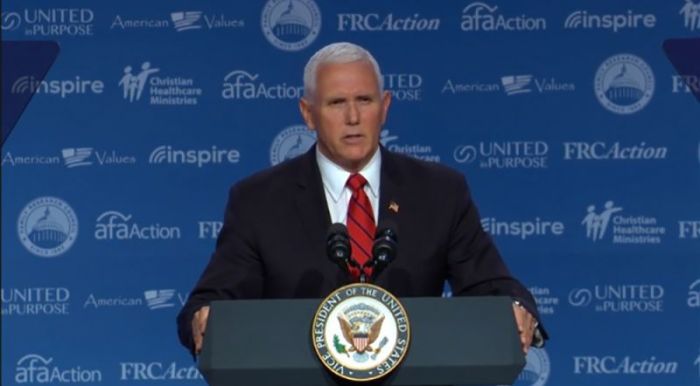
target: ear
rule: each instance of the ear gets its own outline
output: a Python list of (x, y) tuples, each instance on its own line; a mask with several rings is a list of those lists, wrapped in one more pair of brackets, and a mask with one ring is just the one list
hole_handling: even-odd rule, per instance
[(383, 126), (387, 118), (388, 112), (389, 107), (391, 103), (391, 93), (388, 91), (384, 91), (382, 97), (382, 118), (381, 123)]
[(301, 98), (299, 101), (299, 106), (300, 112), (305, 122), (306, 126), (312, 130), (315, 130), (315, 126), (311, 111), (312, 107), (311, 103), (305, 98)]

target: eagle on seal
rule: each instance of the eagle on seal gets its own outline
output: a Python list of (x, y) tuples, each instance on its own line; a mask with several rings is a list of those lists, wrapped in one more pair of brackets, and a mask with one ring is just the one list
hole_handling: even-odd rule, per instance
[(347, 351), (351, 352), (355, 351), (362, 355), (365, 351), (370, 352), (376, 351), (371, 346), (377, 339), (380, 333), (382, 324), (384, 320), (384, 316), (382, 316), (370, 323), (362, 321), (355, 321), (352, 323), (341, 316), (337, 316), (341, 327), (342, 333), (346, 341), (351, 343), (351, 348)]

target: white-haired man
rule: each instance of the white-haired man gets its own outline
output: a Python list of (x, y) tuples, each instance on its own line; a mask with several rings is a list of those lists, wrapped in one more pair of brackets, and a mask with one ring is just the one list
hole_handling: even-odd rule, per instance
[[(536, 304), (527, 289), (511, 276), (490, 238), (483, 230), (464, 177), (451, 169), (389, 152), (380, 146), (379, 139), (391, 101), (391, 94), (384, 90), (379, 65), (368, 51), (352, 43), (335, 43), (322, 48), (311, 57), (304, 71), (304, 96), (298, 104), (308, 128), (317, 132), (317, 144), (305, 154), (240, 181), (232, 187), (216, 249), (178, 318), (180, 339), (194, 354), (200, 351), (209, 311), (208, 302), (220, 299), (313, 297), (320, 298), (351, 280), (343, 270), (326, 257), (326, 231), (332, 223), (345, 223), (351, 235), (353, 257), (361, 261), (370, 258), (368, 251), (377, 222), (389, 219), (398, 225), (401, 235), (398, 258), (377, 279), (377, 284), (400, 296), (439, 296), (447, 279), (455, 295), (508, 295), (514, 298), (514, 309), (524, 351), (534, 342), (541, 345), (547, 334), (538, 326)], [(355, 268), (351, 272), (356, 278), (361, 273)]]

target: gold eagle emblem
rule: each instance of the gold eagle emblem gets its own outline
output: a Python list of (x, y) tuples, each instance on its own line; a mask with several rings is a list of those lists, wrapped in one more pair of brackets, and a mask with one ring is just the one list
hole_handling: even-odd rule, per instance
[(379, 351), (380, 348), (375, 349), (371, 346), (379, 336), (384, 319), (383, 315), (371, 323), (364, 322), (359, 320), (352, 323), (341, 316), (338, 317), (344, 339), (351, 345), (348, 351), (351, 352), (356, 352), (360, 354), (364, 353), (365, 351), (370, 352)]

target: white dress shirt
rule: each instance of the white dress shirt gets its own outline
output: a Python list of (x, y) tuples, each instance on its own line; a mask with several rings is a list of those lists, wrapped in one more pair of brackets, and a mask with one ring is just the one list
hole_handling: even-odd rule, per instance
[[(324, 188), (325, 195), (331, 219), (331, 223), (342, 223), (346, 225), (348, 205), (352, 195), (352, 191), (346, 184), (351, 173), (342, 168), (323, 155), (317, 147), (316, 150), (316, 158), (320, 171)], [(378, 147), (375, 153), (365, 167), (358, 172), (368, 181), (364, 188), (372, 206), (375, 223), (377, 223), (378, 213), (380, 185), (381, 153)]]

